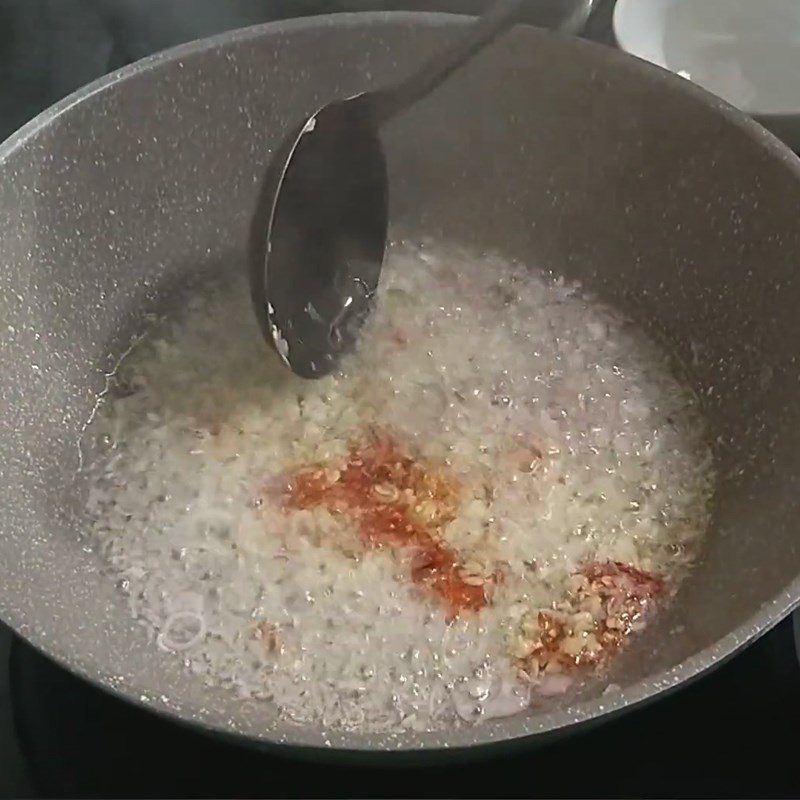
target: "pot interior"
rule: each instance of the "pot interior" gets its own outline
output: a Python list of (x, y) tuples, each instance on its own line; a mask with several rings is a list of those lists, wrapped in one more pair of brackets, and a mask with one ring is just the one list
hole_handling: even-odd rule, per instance
[(0, 320), (0, 564), (0, 616), (44, 651), (98, 682), (180, 717), (268, 741), (361, 748), (462, 746), (556, 729), (639, 700), (694, 674), (770, 624), (796, 602), (800, 555), (795, 527), (800, 469), (798, 378), (800, 292), (795, 267), (800, 245), (800, 174), (793, 156), (754, 124), (689, 84), (612, 50), (519, 28), (384, 131), (391, 176), (391, 224), (397, 229), (489, 251), (576, 278), (664, 342), (700, 397), (712, 433), (718, 477), (712, 529), (703, 557), (670, 611), (633, 646), (609, 677), (620, 689), (611, 695), (589, 697), (573, 708), (540, 708), (525, 716), (461, 731), (396, 739), (302, 729), (279, 722), (266, 704), (244, 703), (228, 692), (209, 689), (149, 643), (89, 547), (82, 510), (86, 490), (77, 443), (110, 370), (148, 314), (173, 304), (176, 288), (205, 274), (244, 271), (246, 235), (260, 182), (271, 153), (290, 126), (333, 97), (353, 94), (402, 74), (454, 33), (459, 20), (437, 15), (367, 14), (263, 26), (193, 44), (139, 63), (46, 113), (0, 149)]

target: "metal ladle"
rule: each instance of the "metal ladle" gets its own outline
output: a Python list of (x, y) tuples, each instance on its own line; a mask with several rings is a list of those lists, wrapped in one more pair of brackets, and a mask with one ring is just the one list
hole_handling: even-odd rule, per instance
[(330, 103), (302, 122), (286, 136), (269, 167), (252, 227), (249, 272), (251, 296), (262, 331), (284, 361), (301, 378), (319, 378), (333, 371), (342, 355), (353, 348), (379, 282), (386, 243), (388, 223), (388, 178), (378, 128), (435, 89), (455, 70), (512, 25), (518, 12), (527, 0), (497, 0), (456, 41), (432, 57), (419, 70), (393, 86)]

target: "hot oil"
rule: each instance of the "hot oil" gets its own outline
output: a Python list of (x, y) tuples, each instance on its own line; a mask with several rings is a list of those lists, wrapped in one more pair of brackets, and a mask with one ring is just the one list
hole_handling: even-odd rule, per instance
[[(103, 555), (130, 600), (131, 612), (194, 669), (246, 696), (270, 700), (295, 722), (367, 730), (428, 730), (515, 713), (601, 670), (669, 598), (690, 567), (705, 530), (712, 479), (705, 431), (693, 396), (669, 373), (665, 353), (578, 287), (496, 258), (438, 245), (400, 245), (391, 249), (373, 312), (337, 374), (313, 381), (298, 379), (267, 351), (251, 316), (244, 284), (194, 297), (191, 306), (144, 342), (121, 364), (119, 378), (130, 391), (102, 406), (91, 428), (115, 444), (98, 464), (90, 505)], [(304, 480), (314, 490), (298, 503)]]

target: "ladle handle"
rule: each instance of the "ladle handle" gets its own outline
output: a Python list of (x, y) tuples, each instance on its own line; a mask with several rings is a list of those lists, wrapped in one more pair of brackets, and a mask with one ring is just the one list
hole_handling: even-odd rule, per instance
[(395, 85), (375, 92), (370, 95), (371, 112), (376, 126), (384, 123), (433, 91), (458, 68), (484, 47), (513, 25), (519, 11), (528, 0), (496, 0), (481, 16), (473, 22), (463, 36), (425, 62), (421, 68)]

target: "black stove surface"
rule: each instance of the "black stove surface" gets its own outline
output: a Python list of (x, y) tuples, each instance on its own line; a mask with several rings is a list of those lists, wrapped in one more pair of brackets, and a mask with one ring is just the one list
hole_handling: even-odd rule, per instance
[(433, 767), (396, 767), (389, 757), (381, 768), (325, 765), (297, 761), (231, 744), (174, 724), (127, 704), (73, 677), (19, 640), (14, 642), (11, 655), (11, 692), (16, 730), (37, 793), (47, 797), (137, 796), (142, 797), (369, 797), (639, 797), (797, 797), (800, 793), (800, 772), (789, 754), (800, 718), (800, 671), (791, 619), (710, 675), (661, 700), (553, 745), (523, 748), (511, 756), (498, 757), (477, 753), (474, 761)]

